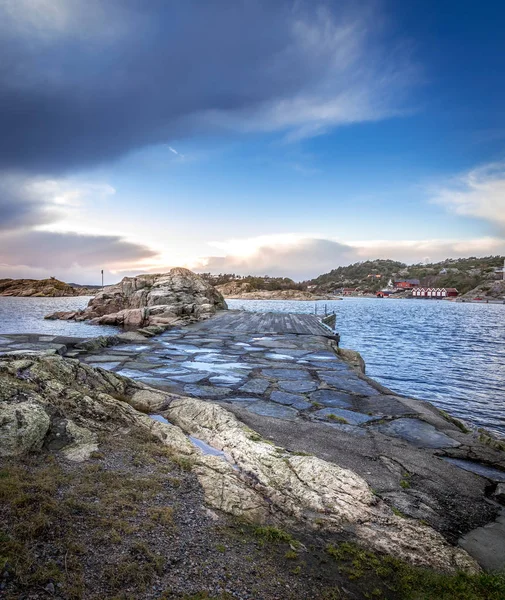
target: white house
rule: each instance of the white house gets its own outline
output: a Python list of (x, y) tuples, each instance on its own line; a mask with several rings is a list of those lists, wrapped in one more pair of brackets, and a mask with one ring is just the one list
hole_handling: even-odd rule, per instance
[(453, 288), (416, 288), (412, 290), (412, 296), (418, 298), (439, 298), (454, 297), (458, 295), (457, 289)]

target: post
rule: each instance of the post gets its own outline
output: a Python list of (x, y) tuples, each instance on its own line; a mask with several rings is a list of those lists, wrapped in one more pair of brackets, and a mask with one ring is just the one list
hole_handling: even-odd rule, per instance
[(101, 273), (101, 284), (102, 290), (103, 292), (104, 284), (104, 272), (102, 268)]

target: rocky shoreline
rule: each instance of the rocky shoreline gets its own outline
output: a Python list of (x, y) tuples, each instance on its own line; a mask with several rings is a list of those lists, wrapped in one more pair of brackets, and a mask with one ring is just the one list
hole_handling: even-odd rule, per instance
[(395, 394), (364, 375), (364, 364), (358, 353), (338, 349), (332, 335), (259, 330), (264, 326), (255, 314), (216, 310), (222, 301), (200, 286), (178, 269), (170, 282), (192, 281), (192, 291), (168, 296), (166, 287), (127, 284), (132, 293), (110, 294), (102, 299), (108, 311), (140, 297), (150, 307), (165, 306), (148, 300), (170, 297), (173, 323), (152, 324), (114, 336), (83, 340), (37, 335), (5, 335), (0, 338), (1, 521), (4, 525), (1, 584), (7, 598), (35, 599), (47, 595), (63, 598), (266, 598), (368, 598), (371, 589), (396, 600), (418, 597), (417, 593), (448, 600), (463, 579), (474, 594), (465, 597), (500, 600), (505, 580), (480, 575), (480, 571), (504, 568), (505, 446), (497, 439), (469, 427), (425, 402)]
[(326, 294), (314, 294), (309, 292), (294, 290), (285, 290), (271, 291), (259, 290), (261, 291), (239, 293), (237, 294), (225, 294), (223, 298), (230, 299), (255, 300), (278, 300), (301, 301), (339, 300), (339, 298), (334, 295)]
[(335, 294), (315, 294), (307, 290), (291, 289), (268, 290), (256, 289), (248, 282), (241, 282), (233, 281), (227, 283), (215, 286), (215, 288), (224, 298), (233, 299), (256, 300), (288, 300), (313, 301), (329, 299), (336, 300)]
[(40, 280), (26, 279), (0, 279), (0, 296), (15, 297), (64, 297), (87, 296), (94, 295), (98, 290), (94, 288), (87, 288), (83, 286), (73, 286), (53, 278)]

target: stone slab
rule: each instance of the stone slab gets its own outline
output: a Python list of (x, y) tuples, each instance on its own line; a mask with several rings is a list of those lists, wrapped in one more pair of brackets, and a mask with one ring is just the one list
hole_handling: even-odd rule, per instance
[(299, 393), (310, 392), (316, 390), (318, 386), (316, 382), (312, 381), (296, 380), (287, 380), (283, 381), (278, 381), (278, 386), (283, 390), (288, 392)]
[(206, 385), (198, 386), (200, 385), (186, 385), (184, 388), (185, 393), (191, 396), (194, 396), (200, 398), (219, 398), (223, 397), (227, 395), (232, 391), (230, 388), (222, 387), (217, 387)]
[(244, 378), (236, 375), (230, 374), (221, 374), (213, 376), (209, 379), (210, 383), (216, 385), (237, 385), (243, 382)]
[(372, 396), (381, 394), (378, 390), (366, 382), (356, 377), (351, 377), (327, 376), (322, 378), (324, 381), (333, 387), (356, 394), (366, 396)]
[(268, 388), (270, 384), (269, 380), (258, 378), (251, 378), (247, 383), (240, 387), (240, 391), (243, 391), (249, 393), (260, 394), (264, 394)]
[(247, 411), (257, 414), (257, 415), (268, 416), (280, 419), (294, 420), (297, 416), (297, 411), (293, 408), (266, 401), (259, 400), (246, 406)]
[(117, 354), (90, 354), (84, 359), (86, 363), (87, 362), (121, 362), (125, 360), (125, 356)]
[(270, 399), (275, 402), (286, 405), (291, 406), (300, 410), (305, 410), (313, 406), (312, 404), (306, 401), (304, 396), (298, 394), (294, 394), (275, 390), (270, 395)]
[(262, 369), (262, 375), (272, 378), (285, 380), (286, 379), (293, 379), (297, 380), (302, 379), (310, 379), (310, 375), (307, 371), (302, 369), (297, 369), (274, 368), (270, 369)]
[(264, 355), (265, 359), (272, 360), (280, 362), (285, 361), (295, 361), (294, 357), (291, 356), (286, 354), (274, 353), (267, 353)]
[(166, 376), (171, 380), (184, 383), (197, 383), (207, 378), (209, 373), (190, 373), (188, 374), (176, 375)]
[(310, 394), (310, 400), (329, 407), (348, 408), (353, 408), (353, 398), (348, 394), (332, 390), (325, 389), (323, 390), (319, 390)]

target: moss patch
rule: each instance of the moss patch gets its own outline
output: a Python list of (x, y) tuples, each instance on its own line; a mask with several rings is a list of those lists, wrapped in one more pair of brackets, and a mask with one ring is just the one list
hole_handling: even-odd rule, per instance
[(327, 552), (337, 564), (340, 571), (346, 574), (350, 580), (363, 581), (369, 591), (365, 593), (365, 598), (397, 598), (403, 600), (502, 600), (505, 596), (505, 573), (483, 573), (472, 575), (461, 573), (450, 575), (413, 567), (391, 556), (380, 556), (347, 541), (337, 546), (328, 545)]

